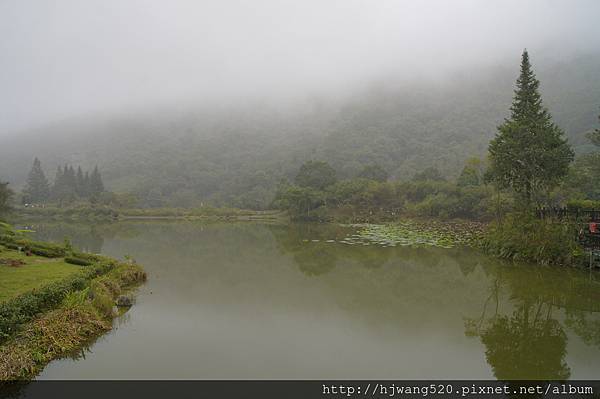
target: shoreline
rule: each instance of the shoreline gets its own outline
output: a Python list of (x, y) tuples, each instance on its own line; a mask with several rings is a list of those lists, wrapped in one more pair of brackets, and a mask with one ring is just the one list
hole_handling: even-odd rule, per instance
[[(130, 306), (133, 302), (135, 291), (146, 279), (146, 274), (141, 266), (133, 261), (123, 262), (103, 256), (78, 253), (56, 245), (37, 241), (30, 241), (6, 232), (0, 235), (0, 257), (16, 258), (22, 256), (20, 251), (10, 248), (15, 244), (29, 248), (50, 248), (57, 252), (50, 254), (49, 258), (65, 257), (68, 264), (73, 260), (70, 256), (75, 255), (79, 261), (85, 261), (88, 265), (80, 265), (81, 269), (62, 279), (44, 284), (0, 302), (0, 381), (31, 381), (51, 361), (71, 355), (84, 348), (101, 336), (112, 329), (114, 319), (129, 309), (124, 307), (115, 308), (120, 300)], [(26, 264), (17, 267), (27, 268), (33, 266)]]

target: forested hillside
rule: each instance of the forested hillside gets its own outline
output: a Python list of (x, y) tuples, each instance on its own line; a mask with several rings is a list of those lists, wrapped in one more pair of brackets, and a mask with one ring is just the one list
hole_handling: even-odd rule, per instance
[[(504, 118), (511, 100), (515, 69), (497, 67), (492, 69), (465, 71), (442, 83), (416, 81), (409, 84), (388, 84), (386, 79), (343, 100), (320, 99), (293, 106), (248, 105), (217, 109), (184, 104), (113, 116), (73, 119), (12, 136), (0, 146), (0, 180), (8, 180), (17, 190), (22, 187), (34, 157), (39, 157), (47, 176), (53, 176), (58, 164), (79, 164), (85, 169), (100, 168), (107, 189), (117, 192), (136, 193), (142, 206), (196, 206), (203, 203), (261, 209), (270, 205), (279, 182), (283, 179), (293, 179), (302, 163), (310, 159), (325, 160), (333, 166), (339, 178), (355, 177), (366, 165), (376, 163), (382, 166), (393, 179), (406, 180), (429, 166), (435, 166), (448, 178), (456, 178), (469, 157), (485, 156), (489, 141)], [(585, 133), (596, 126), (600, 97), (600, 55), (589, 55), (557, 63), (541, 63), (536, 69), (546, 103), (558, 125), (564, 129), (577, 153), (582, 154), (590, 149)]]

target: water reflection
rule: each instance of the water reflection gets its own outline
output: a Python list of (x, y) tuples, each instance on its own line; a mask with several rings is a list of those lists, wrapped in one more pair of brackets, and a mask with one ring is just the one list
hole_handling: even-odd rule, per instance
[[(143, 263), (151, 276), (135, 307), (121, 320), (117, 331), (94, 345), (92, 352), (72, 365), (66, 361), (53, 363), (42, 375), (46, 378), (123, 378), (280, 378), (456, 378), (543, 379), (592, 378), (600, 368), (600, 287), (597, 275), (580, 271), (504, 264), (471, 250), (347, 245), (337, 242), (353, 232), (351, 227), (312, 224), (284, 225), (135, 222), (93, 225), (44, 223), (35, 226), (39, 237), (61, 241), (67, 236), (80, 248), (120, 257), (128, 253)], [(169, 352), (155, 351), (169, 341)], [(136, 357), (146, 359), (143, 365), (131, 363)], [(252, 367), (244, 366), (249, 358), (256, 360)]]
[(582, 339), (588, 345), (593, 345), (597, 332), (593, 328), (598, 327), (600, 306), (596, 299), (600, 288), (595, 274), (587, 275), (579, 271), (542, 267), (505, 265), (485, 268), (492, 280), (490, 287), (490, 294), (483, 305), (481, 315), (477, 318), (466, 319), (466, 335), (479, 336), (486, 349), (486, 358), (497, 379), (544, 379), (567, 380), (572, 374), (566, 360), (568, 336), (565, 329), (570, 330)]

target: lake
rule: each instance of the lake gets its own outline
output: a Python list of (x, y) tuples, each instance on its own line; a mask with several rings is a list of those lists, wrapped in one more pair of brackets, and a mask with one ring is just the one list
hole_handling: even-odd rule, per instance
[(83, 250), (121, 258), (129, 254), (144, 266), (149, 275), (148, 282), (138, 290), (137, 304), (115, 321), (115, 328), (74, 357), (51, 362), (38, 378), (43, 379), (478, 379), (596, 379), (600, 373), (600, 276), (590, 271), (503, 263), (471, 249), (384, 247), (372, 245), (348, 245), (338, 242), (354, 232), (352, 227), (335, 225), (134, 221), (105, 224), (44, 222), (31, 224), (36, 238), (61, 242), (66, 237)]

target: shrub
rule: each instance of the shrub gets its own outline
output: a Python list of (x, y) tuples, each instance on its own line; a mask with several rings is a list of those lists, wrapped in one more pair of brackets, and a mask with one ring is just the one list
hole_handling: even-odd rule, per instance
[(73, 258), (76, 258), (84, 260), (89, 262), (92, 263), (103, 261), (103, 260), (108, 261), (109, 259), (100, 255), (97, 255), (93, 254), (74, 251), (71, 252)]
[(88, 266), (92, 264), (92, 263), (87, 260), (79, 258), (71, 257), (65, 257), (65, 262), (71, 264), (83, 266)]
[(68, 309), (73, 309), (84, 304), (89, 294), (89, 288), (85, 288), (85, 289), (68, 293), (63, 301), (64, 307)]
[(600, 208), (600, 201), (588, 200), (571, 200), (567, 202), (567, 207), (571, 210), (599, 210)]
[(492, 223), (487, 231), (482, 244), (484, 250), (493, 255), (503, 258), (518, 261), (528, 261), (543, 264), (566, 265), (574, 265), (580, 262), (583, 252), (577, 241), (577, 231), (575, 225), (568, 222), (549, 219), (539, 219), (528, 213), (516, 213), (507, 215), (501, 222)]
[(61, 257), (65, 255), (65, 250), (63, 249), (53, 249), (41, 248), (37, 246), (27, 246), (24, 248), (29, 248), (29, 249), (33, 254), (49, 258), (56, 258)]
[(41, 256), (52, 258), (62, 257), (66, 255), (67, 251), (65, 247), (52, 243), (34, 242), (30, 240), (22, 238), (20, 236), (8, 234), (0, 234), (0, 243), (1, 243), (8, 248), (13, 249), (19, 249), (19, 247), (29, 249), (34, 254)]
[(104, 317), (109, 318), (113, 315), (114, 301), (109, 288), (103, 281), (92, 281), (90, 288), (90, 296), (92, 300), (93, 305)]

